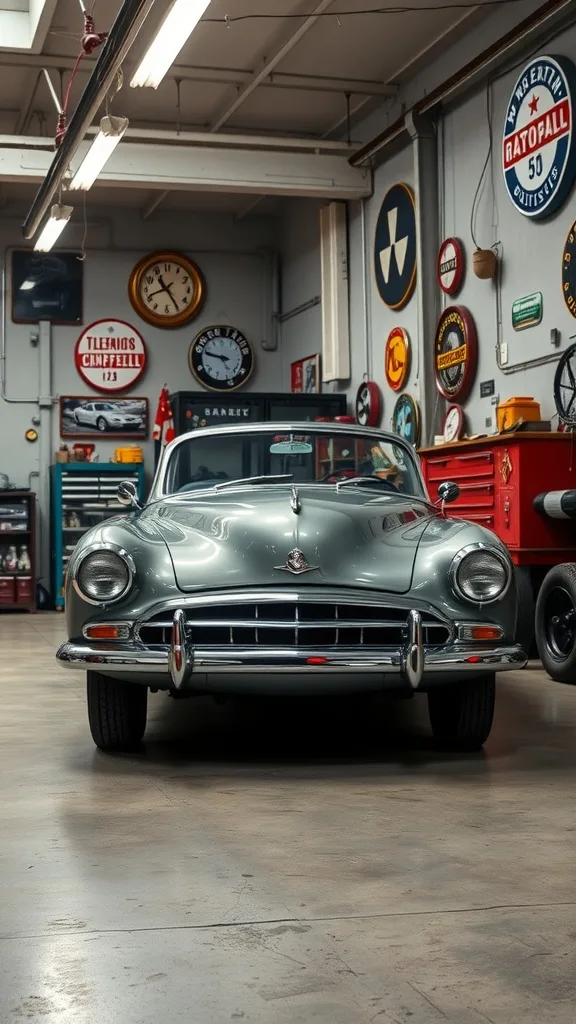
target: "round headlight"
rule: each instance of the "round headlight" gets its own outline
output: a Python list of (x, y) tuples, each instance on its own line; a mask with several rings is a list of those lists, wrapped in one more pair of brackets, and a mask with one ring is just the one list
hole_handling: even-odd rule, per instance
[(126, 559), (119, 554), (111, 550), (101, 549), (88, 554), (83, 558), (78, 567), (75, 580), (76, 588), (82, 597), (89, 601), (100, 604), (110, 603), (118, 600), (128, 591), (132, 577), (131, 569)]
[(510, 569), (505, 557), (496, 550), (482, 547), (478, 547), (469, 550), (465, 549), (456, 556), (452, 564), (452, 580), (455, 591), (461, 597), (478, 604), (483, 604), (493, 602), (503, 596), (510, 582)]

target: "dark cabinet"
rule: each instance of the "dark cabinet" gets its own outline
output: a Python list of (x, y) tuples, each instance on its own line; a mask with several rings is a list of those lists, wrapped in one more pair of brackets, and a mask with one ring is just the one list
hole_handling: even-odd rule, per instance
[(339, 394), (274, 393), (270, 394), (246, 393), (241, 395), (225, 394), (214, 394), (204, 391), (194, 392), (176, 392), (170, 396), (176, 433), (181, 434), (205, 426), (258, 422), (294, 422), (313, 421), (320, 418), (331, 419), (346, 414), (346, 395)]

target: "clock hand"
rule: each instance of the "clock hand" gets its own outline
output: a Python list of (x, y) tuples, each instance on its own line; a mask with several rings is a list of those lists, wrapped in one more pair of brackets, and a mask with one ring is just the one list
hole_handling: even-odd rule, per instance
[(158, 279), (161, 285), (163, 290), (168, 294), (171, 300), (177, 311), (179, 311), (179, 307), (173, 296), (169, 285), (167, 286), (164, 281), (162, 275), (159, 275)]
[(212, 358), (217, 358), (221, 360), (226, 362), (230, 361), (231, 357), (220, 354), (206, 350), (205, 355)]

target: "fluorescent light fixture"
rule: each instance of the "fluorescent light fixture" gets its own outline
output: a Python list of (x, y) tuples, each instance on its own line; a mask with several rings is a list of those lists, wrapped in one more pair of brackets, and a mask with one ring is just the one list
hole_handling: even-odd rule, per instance
[(74, 175), (68, 187), (71, 190), (81, 190), (86, 191), (90, 189), (98, 177), (125, 133), (129, 123), (127, 118), (111, 116), (106, 116), (101, 119), (100, 129), (80, 166)]
[(47, 220), (43, 229), (34, 246), (34, 251), (47, 252), (51, 250), (70, 219), (73, 212), (73, 207), (56, 204), (52, 206), (49, 219)]
[(157, 88), (173, 63), (210, 4), (210, 0), (175, 0), (130, 82), (130, 87), (146, 87)]
[(36, 286), (36, 282), (30, 279), (26, 279), (19, 287), (19, 291), (20, 290), (26, 291), (31, 290)]

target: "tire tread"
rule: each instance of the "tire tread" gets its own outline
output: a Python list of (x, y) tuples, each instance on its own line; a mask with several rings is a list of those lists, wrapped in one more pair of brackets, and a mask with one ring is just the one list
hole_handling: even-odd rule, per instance
[(87, 672), (87, 697), (89, 724), (94, 741), (101, 750), (131, 751), (138, 748), (145, 733), (147, 705), (147, 688), (140, 684), (125, 682), (108, 677), (96, 672)]

